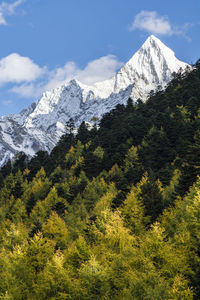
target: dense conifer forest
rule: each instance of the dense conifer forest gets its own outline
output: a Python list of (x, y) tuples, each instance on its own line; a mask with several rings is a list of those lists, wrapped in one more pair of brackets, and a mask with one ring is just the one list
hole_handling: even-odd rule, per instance
[(74, 135), (74, 125), (71, 119), (66, 125), (66, 132), (50, 154), (41, 151), (30, 160), (22, 153), (18, 154), (13, 162), (8, 162), (0, 172), (0, 299), (41, 299), (160, 299), (200, 299), (200, 104), (200, 62), (196, 63), (192, 72), (174, 75), (173, 79), (168, 85), (165, 91), (152, 92), (146, 104), (139, 100), (134, 105), (130, 98), (126, 106), (120, 105), (105, 115), (99, 123), (90, 130), (85, 123), (81, 124), (76, 135)]

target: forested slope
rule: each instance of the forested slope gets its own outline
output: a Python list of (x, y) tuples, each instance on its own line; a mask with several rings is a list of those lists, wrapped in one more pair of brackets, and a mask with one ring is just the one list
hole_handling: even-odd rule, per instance
[(98, 125), (90, 131), (83, 122), (75, 136), (73, 121), (66, 123), (66, 133), (51, 153), (39, 152), (30, 162), (22, 152), (17, 156), (14, 162), (9, 162), (1, 169), (0, 194), (0, 296), (5, 299), (200, 299), (200, 197), (200, 116), (200, 66), (198, 62), (192, 72), (176, 75), (165, 91), (160, 91), (151, 94), (148, 101), (144, 103), (139, 100), (135, 105), (129, 100), (126, 106), (120, 105), (104, 116)]

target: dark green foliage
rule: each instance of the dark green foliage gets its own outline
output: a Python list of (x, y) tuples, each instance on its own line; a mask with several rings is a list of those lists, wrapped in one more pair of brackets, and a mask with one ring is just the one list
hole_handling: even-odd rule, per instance
[(37, 201), (36, 200), (33, 193), (31, 193), (29, 197), (28, 201), (26, 205), (27, 214), (30, 215), (31, 212)]
[(12, 172), (15, 173), (19, 170), (24, 171), (28, 164), (28, 157), (24, 154), (26, 153), (20, 152), (17, 154), (16, 155), (14, 159), (12, 168)]
[(104, 116), (90, 131), (86, 123), (81, 124), (76, 135), (74, 133), (74, 123), (71, 118), (66, 125), (66, 131), (50, 154), (40, 150), (30, 161), (23, 153), (19, 153), (12, 162), (8, 162), (0, 171), (0, 298), (5, 299), (148, 299), (200, 299), (200, 255), (200, 204), (199, 200), (200, 190), (199, 178), (200, 174), (200, 65), (198, 61), (193, 71), (182, 74), (175, 74), (165, 91), (151, 92), (146, 104), (139, 100), (134, 104), (130, 98), (127, 105), (119, 105)]
[(71, 117), (67, 123), (66, 122), (65, 128), (66, 134), (72, 135), (74, 132), (75, 126), (74, 121)]
[(83, 144), (87, 144), (87, 143), (90, 139), (90, 132), (88, 128), (88, 125), (83, 121), (78, 129), (78, 132), (76, 137), (78, 141), (79, 139)]
[(150, 178), (151, 179), (149, 179), (141, 185), (141, 196), (143, 200), (143, 205), (144, 203), (146, 215), (151, 216), (151, 223), (152, 223), (156, 220), (163, 210), (164, 208), (163, 200), (161, 191), (159, 187), (159, 183), (154, 180)]
[(75, 141), (74, 134), (70, 132), (71, 133), (68, 133), (68, 129), (67, 131), (61, 138), (56, 146), (52, 151), (50, 155), (50, 163), (46, 166), (46, 170), (49, 175), (59, 164), (62, 168), (64, 166), (64, 162), (65, 156), (68, 151)]
[(50, 163), (50, 158), (48, 152), (44, 151), (39, 151), (30, 161), (27, 166), (30, 171), (30, 174), (28, 176), (29, 179), (32, 179), (36, 174), (42, 167), (47, 168), (47, 167)]
[(1, 168), (0, 173), (0, 187), (4, 186), (3, 185), (3, 181), (7, 175), (8, 176), (12, 171), (12, 167), (11, 162), (9, 159), (8, 162)]

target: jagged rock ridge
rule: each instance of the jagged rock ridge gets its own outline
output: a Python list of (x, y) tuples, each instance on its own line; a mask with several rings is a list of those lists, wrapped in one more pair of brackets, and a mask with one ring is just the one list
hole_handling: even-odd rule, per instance
[(43, 150), (50, 151), (56, 144), (63, 133), (65, 124), (70, 118), (74, 119), (76, 126), (79, 126), (83, 120), (92, 124), (93, 117), (100, 119), (102, 115), (114, 108), (118, 104), (125, 104), (130, 96), (134, 100), (141, 99), (145, 102), (151, 90), (155, 90), (159, 87), (164, 88), (171, 79), (174, 72), (184, 71), (189, 65), (178, 60), (175, 56), (173, 51), (166, 46), (156, 37), (150, 36), (135, 54), (122, 68), (114, 77), (103, 82), (96, 83), (92, 86), (85, 85), (76, 80), (73, 80), (66, 84), (51, 91), (45, 92), (40, 100), (18, 114), (5, 116), (0, 118), (0, 167), (9, 159), (13, 157), (16, 153), (22, 151), (31, 157), (39, 150)]

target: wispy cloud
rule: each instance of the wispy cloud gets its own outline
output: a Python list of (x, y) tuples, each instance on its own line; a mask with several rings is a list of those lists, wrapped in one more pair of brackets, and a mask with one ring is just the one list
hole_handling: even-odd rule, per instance
[[(115, 75), (116, 71), (124, 64), (118, 60), (116, 56), (112, 55), (108, 55), (92, 61), (88, 63), (86, 67), (82, 69), (78, 67), (75, 62), (68, 62), (62, 67), (56, 68), (52, 70), (48, 70), (46, 67), (42, 68), (39, 68), (38, 79), (36, 82), (31, 81), (31, 82), (26, 81), (21, 84), (14, 86), (10, 91), (15, 93), (21, 96), (26, 98), (33, 97), (39, 97), (44, 91), (50, 90), (68, 82), (72, 79), (76, 79), (80, 81), (85, 84), (91, 85), (96, 82), (105, 80), (110, 78)], [(44, 72), (42, 77), (40, 77), (40, 72)]]
[(15, 2), (11, 3), (10, 4), (6, 2), (2, 2), (0, 5), (0, 25), (7, 25), (6, 17), (9, 16), (14, 15), (16, 12), (17, 7), (21, 5), (25, 0), (16, 0)]
[(13, 101), (9, 100), (6, 100), (2, 101), (2, 104), (5, 106), (9, 106), (13, 104)]
[(130, 31), (136, 30), (137, 29), (147, 31), (151, 33), (163, 35), (171, 35), (172, 33), (172, 28), (170, 23), (167, 17), (165, 16), (159, 16), (156, 11), (142, 11), (136, 15), (132, 24), (129, 28)]
[(135, 16), (133, 22), (129, 28), (130, 31), (139, 30), (145, 31), (156, 35), (166, 35), (170, 36), (175, 35), (180, 35), (184, 36), (188, 41), (189, 39), (186, 34), (187, 30), (193, 25), (188, 23), (181, 26), (176, 26), (171, 24), (169, 20), (168, 16), (161, 16), (155, 11), (145, 11), (143, 10)]
[(66, 82), (74, 78), (79, 80), (83, 83), (88, 85), (93, 84), (96, 82), (105, 80), (112, 77), (116, 72), (116, 70), (122, 66), (122, 62), (119, 62), (116, 56), (112, 55), (108, 55), (92, 61), (88, 63), (86, 67), (82, 69), (79, 68), (75, 62), (67, 62), (64, 67), (58, 68), (49, 72), (49, 81), (46, 87), (48, 89), (54, 88), (54, 87)]

